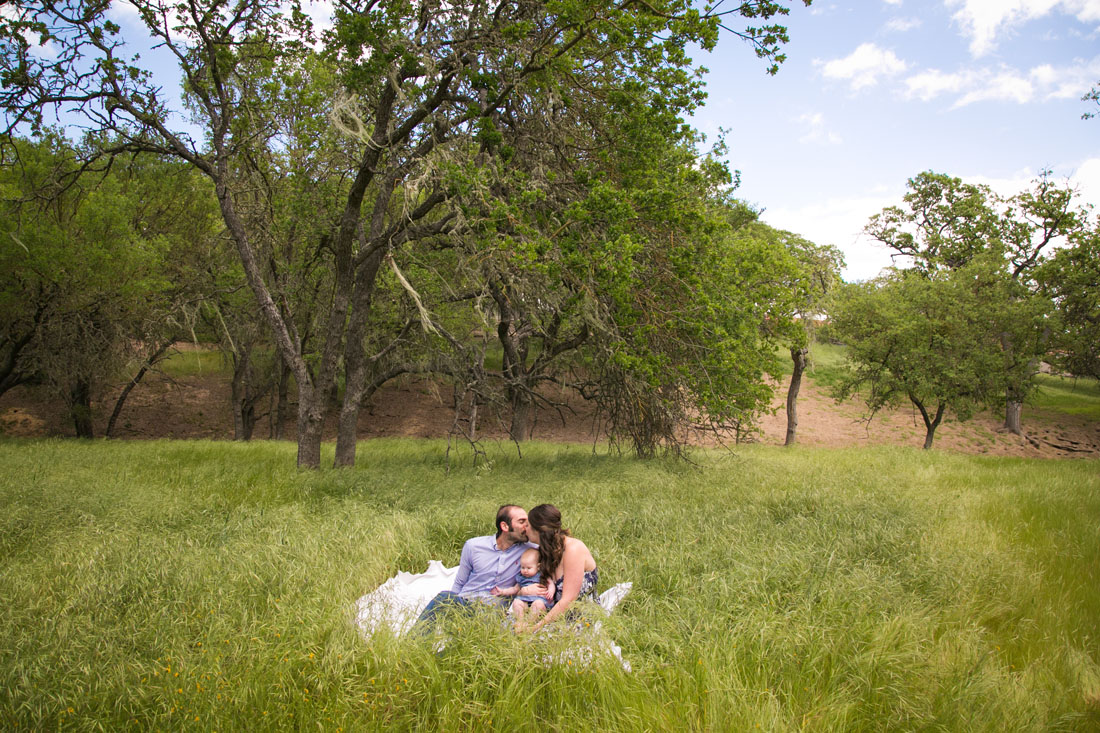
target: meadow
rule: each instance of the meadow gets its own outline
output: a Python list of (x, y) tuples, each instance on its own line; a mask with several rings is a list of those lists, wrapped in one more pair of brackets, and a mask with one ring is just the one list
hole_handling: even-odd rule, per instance
[[(574, 446), (534, 444), (520, 458), (502, 444), (478, 467), (436, 441), (380, 440), (363, 443), (356, 469), (297, 472), (291, 443), (4, 441), (0, 453), (0, 722), (6, 730), (490, 730), (534, 725), (547, 730), (990, 731), (1096, 730), (1100, 724), (1100, 477), (1097, 463), (978, 458), (901, 448), (821, 451), (762, 447), (695, 453), (693, 462), (638, 461)], [(422, 572), (431, 558), (453, 566), (466, 537), (489, 533), (495, 508), (502, 502), (558, 504), (572, 530), (597, 555), (603, 586), (631, 580), (635, 588), (605, 625), (633, 668), (627, 673), (610, 657), (586, 665), (540, 663), (551, 641), (512, 634), (482, 618), (453, 629), (452, 643), (441, 656), (423, 639), (378, 634), (364, 640), (352, 622), (354, 601), (399, 571)]]

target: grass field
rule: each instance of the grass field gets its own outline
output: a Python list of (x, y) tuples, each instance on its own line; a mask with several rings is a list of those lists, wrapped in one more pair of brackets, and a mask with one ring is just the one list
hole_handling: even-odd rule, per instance
[[(356, 470), (296, 472), (290, 443), (0, 441), (0, 728), (15, 730), (489, 730), (526, 727), (551, 730), (1000, 731), (1098, 730), (1100, 721), (1100, 475), (1096, 461), (1057, 462), (979, 458), (900, 449), (822, 451), (751, 447), (732, 453), (695, 454), (696, 465), (598, 456), (583, 448), (533, 444), (520, 461), (506, 445), (494, 450), (491, 465), (447, 464), (444, 443), (388, 440), (363, 443)], [(473, 622), (460, 629), (442, 657), (421, 640), (378, 635), (364, 641), (351, 623), (353, 601), (400, 570), (421, 572), (432, 558), (454, 565), (464, 539), (489, 532), (496, 506), (553, 501), (598, 557), (602, 586), (633, 580), (635, 588), (606, 625), (634, 669), (627, 673), (609, 657), (589, 667), (539, 664), (552, 641), (513, 636), (494, 623)]]

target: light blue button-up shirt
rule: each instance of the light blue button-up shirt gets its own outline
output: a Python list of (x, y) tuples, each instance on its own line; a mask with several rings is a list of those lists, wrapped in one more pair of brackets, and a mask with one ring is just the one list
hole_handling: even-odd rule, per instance
[(472, 537), (464, 544), (458, 569), (452, 591), (466, 597), (475, 597), (488, 596), (491, 589), (496, 586), (510, 586), (518, 570), (521, 556), (525, 550), (538, 547), (529, 543), (517, 543), (504, 550), (498, 548), (495, 536)]

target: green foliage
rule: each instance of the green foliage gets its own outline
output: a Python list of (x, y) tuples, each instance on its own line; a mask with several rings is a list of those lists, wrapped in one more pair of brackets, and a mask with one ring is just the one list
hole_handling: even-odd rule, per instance
[(1052, 360), (1059, 368), (1076, 375), (1100, 378), (1100, 229), (1095, 228), (1075, 238), (1071, 247), (1060, 250), (1040, 268), (1039, 277), (1043, 289), (1056, 303), (1062, 326), (1054, 338)]
[(867, 386), (864, 398), (872, 413), (889, 403), (908, 399), (921, 411), (928, 431), (925, 447), (931, 447), (934, 431), (947, 408), (966, 420), (978, 406), (989, 404), (1003, 384), (1000, 380), (1001, 349), (997, 338), (996, 313), (986, 293), (987, 275), (976, 265), (926, 278), (915, 272), (895, 272), (876, 281), (846, 286), (832, 315), (834, 327), (848, 348), (851, 376), (836, 388), (837, 398), (844, 398)]
[(985, 186), (966, 184), (959, 179), (927, 171), (910, 180), (901, 207), (889, 207), (871, 219), (865, 231), (874, 238), (911, 260), (913, 270), (928, 278), (978, 267), (984, 271), (973, 276), (988, 282), (981, 289), (984, 307), (994, 309), (990, 324), (1000, 342), (1002, 361), (999, 369), (1006, 400), (1006, 428), (1020, 433), (1019, 407), (1033, 388), (1039, 362), (1050, 348), (1053, 328), (1048, 317), (1054, 304), (1038, 287), (1037, 277), (1044, 260), (1057, 243), (1077, 237), (1088, 219), (1087, 212), (1075, 206), (1073, 189), (1052, 182), (1049, 171), (1042, 172), (1029, 189), (1004, 199)]
[(903, 195), (903, 207), (888, 207), (871, 218), (866, 228), (869, 235), (902, 255), (913, 258), (913, 266), (923, 273), (963, 267), (980, 254), (991, 251), (996, 255), (1004, 255), (1004, 245), (999, 234), (1001, 223), (992, 206), (995, 200), (994, 194), (987, 186), (964, 183), (961, 179), (929, 171), (920, 174), (908, 182), (909, 191)]
[(15, 139), (12, 160), (0, 169), (0, 305), (4, 370), (0, 377), (5, 389), (16, 383), (41, 381), (66, 397), (79, 385), (93, 385), (114, 375), (142, 345), (162, 341), (169, 332), (181, 330), (183, 302), (194, 298), (196, 268), (203, 267), (202, 255), (212, 236), (211, 195), (188, 170), (149, 158), (121, 159), (108, 169), (81, 172), (71, 145), (52, 132), (36, 141)]
[[(522, 342), (505, 351), (499, 383), (515, 408), (539, 381), (560, 378), (561, 366), (538, 361), (570, 354), (596, 333), (615, 345), (599, 366), (628, 371), (642, 388), (660, 384), (667, 400), (687, 386), (712, 419), (749, 419), (768, 391), (752, 381), (769, 368), (767, 347), (754, 356), (762, 312), (774, 310), (772, 293), (754, 292), (746, 315), (725, 307), (719, 293), (728, 286), (762, 289), (760, 253), (749, 245), (734, 263), (711, 226), (723, 165), (711, 159), (695, 167), (694, 136), (682, 121), (704, 98), (702, 76), (688, 57), (689, 47), (713, 48), (721, 28), (742, 38), (776, 71), (788, 32), (778, 21), (790, 3), (750, 0), (733, 9), (697, 8), (691, 1), (414, 4), (405, 0), (339, 2), (317, 53), (311, 26), (297, 3), (201, 1), (178, 7), (133, 0), (148, 43), (179, 58), (187, 108), (202, 140), (178, 128), (160, 87), (100, 4), (29, 2), (0, 19), (0, 73), (12, 86), (0, 99), (10, 130), (53, 109), (79, 118), (111, 142), (107, 154), (141, 150), (179, 157), (213, 181), (224, 221), (266, 324), (263, 335), (239, 298), (210, 303), (238, 367), (246, 361), (239, 343), (270, 336), (298, 384), (300, 463), (317, 465), (324, 401), (343, 366), (347, 376), (337, 461), (353, 462), (355, 414), (366, 394), (388, 375), (413, 371), (444, 372), (486, 401), (498, 398), (484, 374), (483, 351), (470, 337), (485, 322)], [(652, 276), (668, 297), (668, 309), (651, 320), (638, 286)], [(48, 64), (31, 53), (19, 34), (33, 28), (46, 34), (57, 50)], [(697, 275), (711, 253), (722, 271), (711, 282)], [(497, 309), (514, 311), (507, 323), (482, 308), (491, 296)], [(665, 241), (676, 241), (668, 259), (659, 252)], [(738, 378), (714, 386), (720, 370)], [(701, 243), (681, 245), (698, 230)]]
[[(302, 473), (291, 468), (292, 445), (186, 442), (79, 444), (56, 441), (2, 441), (0, 537), (0, 719), (10, 729), (60, 728), (270, 730), (319, 726), (332, 730), (491, 730), (530, 724), (574, 730), (969, 730), (973, 731), (1086, 730), (1096, 727), (1100, 674), (1100, 602), (1095, 591), (1100, 560), (1100, 486), (1095, 461), (1056, 462), (943, 455), (904, 449), (824, 451), (756, 447), (696, 455), (696, 465), (595, 456), (585, 448), (532, 444), (521, 461), (504, 447), (479, 467), (450, 464), (440, 442), (374, 441), (362, 447), (371, 469)], [(511, 635), (497, 624), (475, 621), (458, 628), (445, 654), (436, 657), (427, 643), (379, 634), (362, 640), (352, 624), (354, 600), (400, 571), (422, 572), (431, 558), (453, 566), (465, 538), (486, 532), (502, 500), (530, 506), (550, 498), (597, 557), (603, 584), (633, 581), (633, 591), (604, 626), (634, 670), (626, 674), (610, 657), (590, 667), (537, 664), (554, 642)]]

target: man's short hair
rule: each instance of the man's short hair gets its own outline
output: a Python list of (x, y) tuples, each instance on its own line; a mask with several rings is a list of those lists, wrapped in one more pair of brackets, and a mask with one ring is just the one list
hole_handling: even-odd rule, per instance
[(501, 506), (498, 510), (495, 523), (496, 536), (499, 537), (502, 531), (500, 527), (501, 522), (506, 522), (510, 530), (512, 527), (512, 510), (522, 508), (517, 505), (511, 504), (507, 504)]

